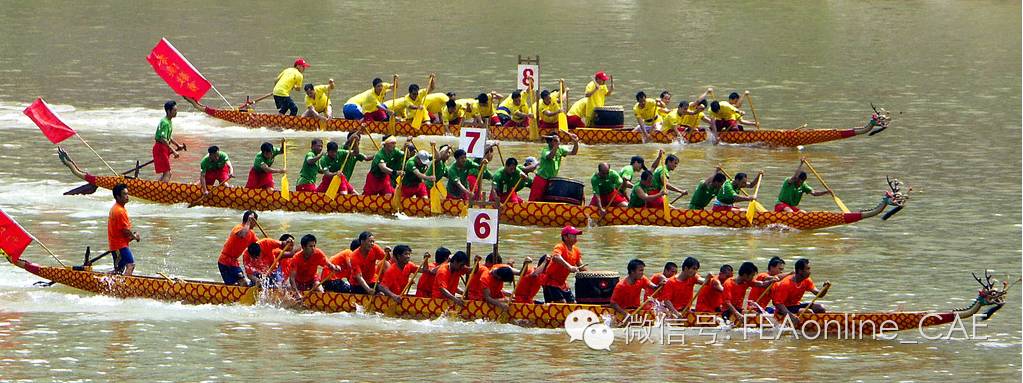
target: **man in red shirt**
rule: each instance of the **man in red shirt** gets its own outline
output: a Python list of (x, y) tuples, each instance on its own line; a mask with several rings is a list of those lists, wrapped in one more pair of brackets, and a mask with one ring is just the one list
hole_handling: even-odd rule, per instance
[(738, 275), (725, 281), (723, 285), (724, 289), (723, 317), (730, 318), (734, 315), (745, 312), (747, 293), (747, 289), (754, 285), (753, 277), (759, 272), (757, 266), (751, 262), (743, 262), (739, 267)]
[(787, 275), (783, 275), (785, 265), (785, 261), (779, 257), (775, 256), (769, 260), (767, 272), (757, 274), (754, 278), (755, 285), (750, 288), (750, 300), (755, 301), (760, 309), (769, 309), (771, 302), (771, 295), (772, 285), (783, 279)]
[[(631, 315), (627, 309), (635, 309), (641, 305), (641, 295), (644, 291), (648, 295), (652, 293), (659, 285), (653, 283), (644, 275), (645, 269), (645, 263), (641, 260), (637, 259), (633, 259), (628, 262), (627, 269), (628, 275), (615, 286), (610, 302), (610, 307), (619, 313), (625, 316)], [(666, 283), (662, 279), (661, 284)]]
[[(695, 285), (705, 283), (705, 280), (698, 275), (700, 264), (696, 258), (692, 257), (686, 257), (682, 264), (681, 271), (677, 273), (674, 277), (667, 279), (665, 285), (658, 294), (655, 294), (655, 298), (663, 302), (671, 302), (667, 306), (673, 315), (684, 318), (688, 314), (692, 300)], [(680, 312), (687, 313), (684, 315)]]
[[(795, 266), (795, 273), (779, 282), (774, 286), (772, 297), (776, 311), (776, 315), (781, 317), (790, 316), (794, 323), (798, 323), (798, 317), (795, 315), (802, 309), (807, 307), (810, 303), (800, 303), (804, 294), (808, 291), (819, 297), (825, 296), (830, 282), (826, 280), (824, 290), (818, 290), (810, 278), (811, 271), (809, 259), (802, 258), (796, 261)], [(809, 309), (814, 313), (824, 313), (825, 309), (822, 305), (814, 303)]]
[(319, 280), (317, 273), (320, 267), (337, 272), (341, 271), (339, 267), (328, 262), (324, 253), (316, 247), (317, 243), (316, 237), (311, 234), (306, 234), (301, 239), (300, 243), (302, 248), (301, 252), (293, 257), (291, 261), (289, 280), (289, 285), (294, 289), (300, 291), (310, 290), (316, 285), (316, 292), (323, 292), (323, 287), (317, 284)]
[(115, 267), (113, 273), (131, 276), (134, 269), (134, 261), (132, 253), (129, 247), (129, 243), (133, 240), (140, 241), (140, 237), (138, 233), (132, 230), (131, 221), (127, 214), (125, 207), (129, 200), (127, 184), (118, 184), (112, 189), (112, 193), (115, 199), (115, 203), (110, 210), (108, 220), (108, 250), (113, 252)]
[(415, 296), (422, 298), (430, 298), (432, 295), (432, 288), (434, 284), (436, 272), (438, 267), (448, 261), (448, 259), (451, 255), (450, 250), (444, 247), (439, 247), (434, 254), (434, 263), (428, 263), (426, 268), (422, 270), (422, 274), (419, 278), (416, 288)]
[(650, 279), (652, 283), (660, 285), (661, 280), (667, 281), (676, 275), (678, 271), (678, 267), (676, 263), (670, 261), (665, 263), (664, 267), (662, 272), (655, 273)]
[(720, 267), (718, 276), (708, 274), (707, 281), (698, 294), (695, 312), (721, 312), (725, 299), (724, 282), (731, 278), (733, 273), (733, 267), (727, 264)]
[(503, 264), (495, 264), (482, 274), (477, 284), (469, 287), (468, 296), (468, 300), (483, 300), (490, 304), (497, 306), (503, 311), (508, 310), (510, 299), (505, 294), (503, 288), (505, 282), (509, 283), (513, 282), (515, 274), (519, 272), (509, 265)]
[(379, 265), (379, 262), (387, 258), (391, 248), (384, 249), (377, 245), (375, 241), (375, 237), (370, 231), (364, 231), (358, 236), (359, 247), (352, 252), (351, 259), (352, 267), (350, 280), (351, 284), (351, 292), (358, 294), (372, 294), (380, 272), (387, 269), (381, 270), (381, 266), (386, 267), (387, 265)]
[(348, 293), (352, 290), (348, 281), (352, 281), (352, 269), (351, 256), (353, 251), (359, 247), (359, 240), (354, 240), (350, 243), (350, 247), (330, 257), (328, 262), (340, 268), (341, 272), (331, 272), (324, 270), (321, 274), (320, 279), (324, 281), (322, 284), (325, 291), (343, 293)]
[(408, 245), (398, 245), (393, 249), (394, 260), (385, 272), (378, 288), (380, 292), (394, 300), (400, 304), (401, 300), (401, 295), (409, 281), (411, 274), (419, 271), (419, 266), (413, 263), (409, 262), (411, 256), (412, 250)]
[(543, 284), (543, 291), (545, 303), (575, 303), (575, 298), (567, 283), (568, 274), (587, 270), (582, 263), (582, 257), (580, 249), (576, 247), (577, 237), (582, 231), (571, 226), (565, 226), (561, 232), (561, 243), (557, 244), (552, 251), (550, 264), (545, 272)]
[[(270, 266), (280, 259), (277, 263), (283, 262), (283, 259), (292, 257), (294, 253), (292, 250), (294, 243), (294, 239), (292, 235), (288, 234), (283, 234), (279, 240), (268, 238), (259, 239), (257, 242), (249, 244), (247, 250), (243, 253), (244, 271), (249, 280), (264, 286), (280, 282), (283, 278), (276, 267), (275, 270), (269, 270)], [(271, 276), (267, 281), (270, 284), (264, 284), (264, 276)]]
[(432, 288), (432, 298), (446, 299), (459, 306), (464, 305), (464, 301), (459, 295), (459, 290), (458, 286), (461, 277), (469, 271), (468, 267), (469, 259), (467, 253), (458, 251), (453, 254), (448, 262), (438, 267)]
[(527, 264), (532, 261), (530, 257), (526, 257), (523, 269), (520, 272), (520, 278), (514, 289), (513, 296), (513, 302), (518, 303), (534, 303), (539, 304), (543, 302), (534, 301), (534, 298), (541, 288), (543, 277), (548, 265), (550, 264), (548, 255), (545, 254), (538, 259), (537, 267), (529, 268)]
[(249, 210), (243, 213), (243, 222), (235, 226), (226, 240), (218, 259), (218, 267), (225, 284), (230, 285), (250, 285), (238, 261), (242, 254), (247, 248), (249, 244), (257, 242), (257, 237), (253, 231), (258, 216), (253, 210)]

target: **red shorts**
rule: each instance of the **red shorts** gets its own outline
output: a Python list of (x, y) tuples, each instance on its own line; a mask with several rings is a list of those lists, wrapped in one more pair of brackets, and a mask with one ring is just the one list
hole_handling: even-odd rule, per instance
[(548, 182), (549, 181), (537, 175), (533, 179), (528, 200), (531, 201), (541, 201), (543, 198)]
[(738, 130), (738, 120), (715, 120), (715, 126), (719, 131)]
[(316, 190), (316, 185), (313, 183), (309, 183), (307, 184), (297, 185), (295, 191), (315, 192)]
[(158, 142), (155, 142), (152, 149), (153, 161), (155, 173), (165, 173), (171, 171), (170, 162), (171, 151), (170, 147), (166, 144)]
[(222, 183), (227, 181), (229, 175), (227, 165), (219, 169), (215, 169), (206, 171), (204, 175), (205, 183), (212, 186), (216, 180)]
[(733, 210), (733, 206), (718, 205), (716, 204), (712, 206), (712, 211), (718, 212), (719, 211), (731, 211)]
[(558, 123), (556, 122), (548, 122), (540, 120), (539, 122), (538, 120), (538, 127), (541, 129), (546, 129), (550, 130), (557, 129), (558, 127)]
[[(604, 194), (599, 196), (600, 202), (604, 207), (615, 206), (629, 202), (616, 190), (614, 190), (609, 193)], [(594, 195), (591, 199), (590, 206), (598, 206), (598, 196)]]
[(584, 128), (585, 124), (582, 119), (578, 116), (568, 115), (567, 117), (568, 127), (571, 128)]
[(413, 197), (426, 198), (430, 195), (424, 182), (420, 182), (417, 186), (413, 187), (409, 187), (404, 185), (401, 186), (401, 198), (411, 198)]
[(663, 196), (654, 200), (646, 202), (645, 207), (650, 208), (662, 208), (664, 203), (664, 198)]
[(273, 189), (275, 185), (273, 174), (268, 172), (258, 172), (255, 168), (251, 168), (248, 177), (246, 188), (261, 189)]
[(792, 206), (786, 203), (782, 202), (779, 202), (775, 205), (774, 210), (776, 212), (784, 212), (786, 207), (790, 209), (794, 212), (798, 212), (801, 210), (795, 206)]
[(500, 119), (496, 114), (489, 117), (489, 125), (492, 126), (498, 125), (500, 123)]
[(529, 125), (529, 121), (532, 119), (528, 117), (527, 118), (521, 121), (508, 120), (508, 122), (503, 126), (510, 127), (528, 127)]
[(498, 202), (503, 203), (506, 201), (510, 203), (520, 203), (524, 201), (515, 193), (506, 193), (502, 194), (492, 190), (490, 195), (489, 200)]
[[(338, 192), (340, 194), (346, 194), (353, 195), (356, 193), (354, 189), (345, 176), (342, 174), (338, 176), (340, 176), (340, 186)], [(332, 182), (333, 176), (326, 176), (326, 175), (322, 178), (321, 182), (317, 188), (316, 191), (321, 193), (325, 193), (329, 187), (330, 183)]]
[[(467, 175), (467, 181), (468, 185), (465, 185), (470, 191), (474, 191), (475, 197), (477, 200), (481, 198), (482, 194), (481, 190), (475, 190), (477, 188), (475, 175)], [(463, 194), (453, 189), (448, 189), (447, 199), (456, 200), (468, 200), (469, 198), (468, 194)], [(483, 185), (479, 185), (479, 188), (482, 189)]]
[(374, 175), (372, 171), (367, 174), (366, 182), (364, 188), (363, 195), (384, 195), (393, 194), (395, 190), (391, 184), (390, 179), (390, 175), (388, 174), (381, 176)]
[(382, 109), (377, 109), (376, 111), (368, 113), (364, 113), (363, 121), (385, 121), (387, 118), (387, 114), (386, 110)]

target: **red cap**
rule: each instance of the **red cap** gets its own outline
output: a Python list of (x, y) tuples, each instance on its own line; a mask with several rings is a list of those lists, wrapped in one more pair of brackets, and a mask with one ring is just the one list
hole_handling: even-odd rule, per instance
[(568, 225), (565, 225), (561, 232), (561, 235), (565, 235), (569, 234), (574, 235), (578, 235), (583, 233), (582, 231), (572, 226)]
[(297, 58), (295, 61), (293, 66), (302, 66), (308, 68), (310, 65), (302, 58)]
[(595, 78), (601, 81), (608, 81), (609, 79), (608, 75), (603, 71), (599, 71), (595, 73)]

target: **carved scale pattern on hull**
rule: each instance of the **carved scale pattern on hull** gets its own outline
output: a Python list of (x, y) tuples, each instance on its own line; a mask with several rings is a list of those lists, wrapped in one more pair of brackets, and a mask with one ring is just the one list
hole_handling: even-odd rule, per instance
[[(360, 121), (339, 119), (333, 119), (322, 124), (320, 120), (307, 117), (259, 113), (252, 113), (206, 107), (204, 111), (212, 117), (248, 127), (263, 127), (310, 131), (336, 131), (347, 132), (359, 130)], [(718, 135), (722, 143), (787, 147), (813, 144), (852, 137), (857, 134), (851, 129), (803, 129), (798, 130), (748, 130), (740, 132), (725, 132)], [(643, 144), (642, 135), (637, 132), (602, 129), (575, 129), (574, 132), (584, 144)], [(402, 136), (417, 136), (422, 135), (439, 136), (458, 132), (446, 132), (444, 125), (425, 124), (419, 129), (413, 129), (410, 122), (397, 122), (396, 127), (396, 134)], [(527, 128), (490, 127), (489, 138), (497, 140), (529, 142)], [(650, 136), (651, 141), (659, 143), (670, 143), (676, 140), (674, 135), (662, 132), (652, 132)], [(388, 124), (384, 122), (370, 122), (366, 129), (369, 133), (388, 134)], [(685, 138), (687, 142), (694, 143), (707, 140), (706, 132), (702, 131), (687, 133)], [(552, 130), (541, 130), (541, 134), (551, 134)], [(563, 140), (568, 138), (567, 134), (561, 133)]]
[[(598, 225), (632, 225), (680, 227), (703, 226), (738, 228), (751, 227), (743, 214), (731, 212), (715, 212), (704, 210), (671, 209), (669, 222), (665, 220), (661, 209), (607, 208), (608, 213), (601, 219), (597, 208), (593, 207), (553, 203), (528, 203), (506, 204), (501, 210), (501, 223), (514, 225), (557, 227), (566, 225), (586, 226), (591, 222)], [(201, 202), (201, 206), (263, 211), (276, 210), (322, 213), (355, 213), (389, 215), (394, 213), (389, 199), (379, 196), (354, 196), (338, 195), (336, 200), (330, 200), (325, 194), (313, 192), (292, 192), (290, 202), (282, 199), (277, 191), (236, 187), (217, 187), (211, 189), (211, 194)], [(96, 186), (111, 189), (120, 181), (127, 184), (133, 197), (165, 204), (190, 203), (199, 199), (202, 195), (199, 185), (104, 176), (94, 178)], [(798, 213), (765, 212), (755, 215), (753, 227), (781, 225), (796, 229), (807, 230), (852, 223), (861, 220), (861, 213), (850, 213), (815, 211)], [(402, 211), (406, 216), (425, 217), (432, 216), (428, 199), (402, 199)], [(442, 204), (444, 216), (459, 216), (466, 208), (466, 202), (446, 200)]]

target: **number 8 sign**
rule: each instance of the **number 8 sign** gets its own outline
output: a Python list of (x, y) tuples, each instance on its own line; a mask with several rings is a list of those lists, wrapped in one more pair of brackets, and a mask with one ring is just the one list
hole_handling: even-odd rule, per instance
[(464, 150), (469, 158), (480, 158), (484, 157), (485, 151), (485, 146), (487, 138), (487, 129), (463, 127), (460, 132), (459, 145), (459, 149)]
[(467, 238), (467, 242), (472, 243), (496, 244), (498, 237), (498, 227), (499, 223), (498, 212), (496, 209), (469, 209), (467, 213), (468, 219)]

